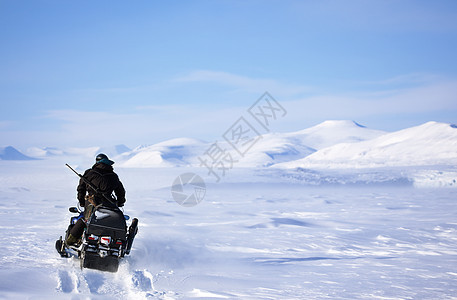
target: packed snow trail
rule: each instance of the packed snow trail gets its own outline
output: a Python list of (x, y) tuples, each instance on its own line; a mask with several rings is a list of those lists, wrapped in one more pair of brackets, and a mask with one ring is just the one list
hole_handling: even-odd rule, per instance
[(54, 249), (54, 241), (65, 232), (70, 216), (68, 206), (75, 204), (75, 179), (63, 166), (49, 165), (42, 161), (15, 163), (0, 162), (0, 207), (2, 235), (0, 239), (0, 298), (67, 299), (189, 299), (193, 298), (260, 299), (270, 298), (305, 299), (337, 298), (342, 299), (388, 298), (395, 299), (450, 299), (457, 293), (457, 234), (455, 189), (418, 189), (411, 185), (381, 186), (366, 184), (362, 187), (321, 185), (314, 187), (297, 183), (276, 183), (280, 179), (265, 175), (249, 177), (244, 169), (238, 177), (219, 184), (208, 182), (205, 200), (193, 208), (181, 207), (172, 200), (167, 182), (171, 183), (180, 169), (117, 169), (127, 189), (126, 214), (140, 219), (140, 227), (132, 249), (131, 256), (122, 261), (116, 274), (80, 269), (78, 259), (61, 259)]

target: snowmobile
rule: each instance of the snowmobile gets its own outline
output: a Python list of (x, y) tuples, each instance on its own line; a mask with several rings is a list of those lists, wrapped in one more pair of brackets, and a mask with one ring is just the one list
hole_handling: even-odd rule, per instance
[(94, 211), (87, 221), (82, 237), (76, 244), (68, 245), (64, 242), (68, 236), (71, 229), (79, 219), (83, 218), (84, 212), (76, 207), (70, 207), (68, 211), (79, 215), (71, 217), (64, 241), (61, 237), (56, 242), (56, 249), (62, 257), (79, 257), (81, 268), (97, 269), (102, 271), (117, 272), (120, 259), (129, 254), (136, 234), (138, 229), (138, 219), (134, 218), (128, 228), (126, 222), (130, 218), (117, 207), (99, 206)]
[(67, 257), (76, 256), (80, 258), (81, 268), (86, 268), (95, 269), (103, 271), (117, 272), (120, 259), (129, 254), (136, 234), (138, 230), (138, 219), (134, 218), (128, 228), (126, 222), (130, 218), (122, 212), (116, 204), (116, 200), (114, 196), (104, 194), (90, 182), (66, 163), (67, 167), (80, 177), (95, 194), (100, 195), (103, 199), (102, 203), (98, 204), (94, 202), (94, 198), (87, 198), (94, 208), (85, 222), (85, 226), (80, 240), (75, 244), (67, 245), (65, 242), (71, 230), (80, 219), (84, 220), (84, 212), (76, 207), (70, 207), (69, 211), (73, 213), (78, 213), (78, 216), (71, 217), (64, 241), (60, 235), (60, 239), (56, 241), (56, 249), (62, 257)]

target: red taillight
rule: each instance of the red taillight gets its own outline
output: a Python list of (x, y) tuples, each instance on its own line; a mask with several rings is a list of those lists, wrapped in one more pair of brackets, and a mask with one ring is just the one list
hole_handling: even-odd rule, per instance
[(88, 240), (95, 241), (99, 240), (98, 239), (98, 236), (96, 236), (92, 234), (88, 237)]
[(122, 241), (121, 240), (117, 240), (119, 241), (116, 241), (116, 245), (122, 245)]
[(111, 237), (101, 237), (100, 242), (101, 243), (107, 245), (109, 245), (111, 241)]

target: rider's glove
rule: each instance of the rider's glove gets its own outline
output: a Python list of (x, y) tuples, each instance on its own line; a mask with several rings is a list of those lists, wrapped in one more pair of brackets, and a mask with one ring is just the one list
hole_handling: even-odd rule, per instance
[(124, 206), (124, 204), (126, 200), (125, 198), (118, 198), (117, 201), (117, 206), (120, 207)]

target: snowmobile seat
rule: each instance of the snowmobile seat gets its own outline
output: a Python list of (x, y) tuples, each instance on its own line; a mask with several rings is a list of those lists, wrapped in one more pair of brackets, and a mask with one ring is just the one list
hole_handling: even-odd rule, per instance
[(87, 234), (93, 234), (99, 236), (105, 235), (110, 236), (115, 239), (125, 240), (127, 231), (127, 228), (125, 220), (124, 215), (118, 208), (114, 209), (103, 207), (99, 207), (92, 215), (87, 225)]

